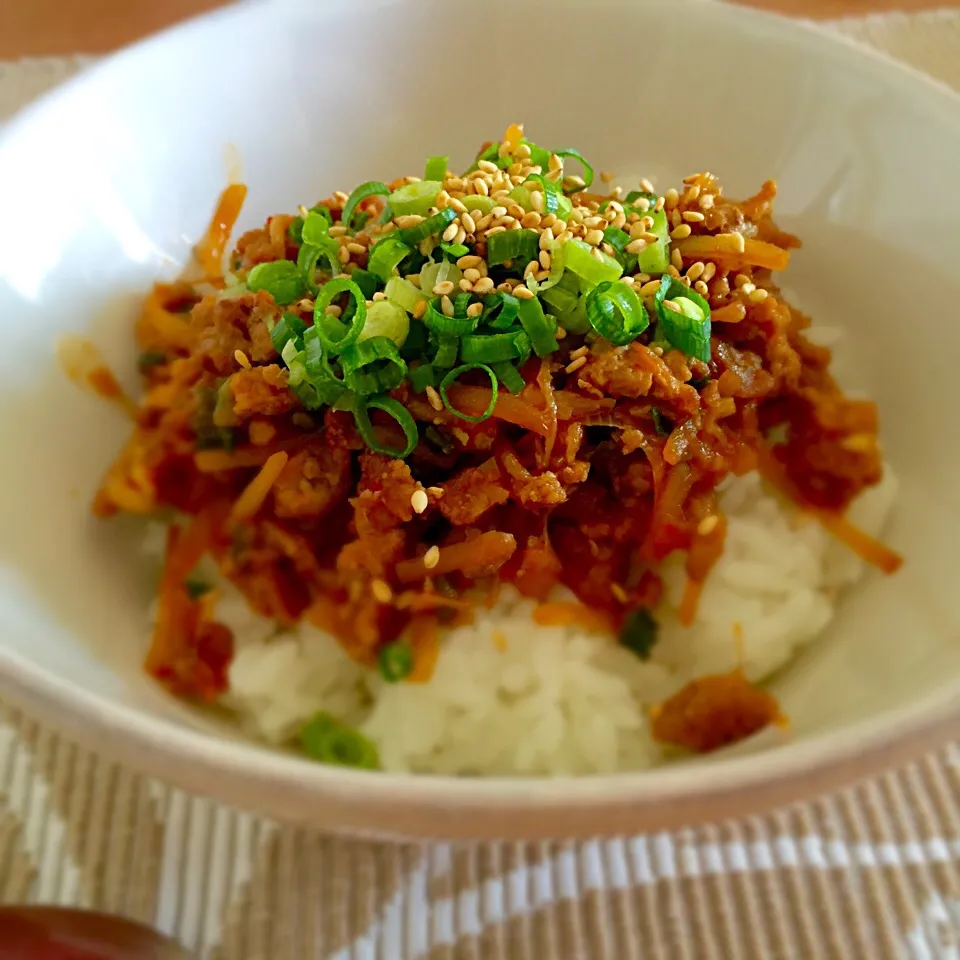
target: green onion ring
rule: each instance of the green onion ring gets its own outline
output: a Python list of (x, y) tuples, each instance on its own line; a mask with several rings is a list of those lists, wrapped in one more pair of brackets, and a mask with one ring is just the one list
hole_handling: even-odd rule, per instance
[[(314, 325), (323, 348), (329, 356), (337, 355), (344, 349), (357, 341), (366, 319), (366, 300), (357, 284), (347, 278), (336, 278), (321, 286), (314, 304)], [(325, 311), (335, 298), (342, 293), (349, 293), (355, 304), (355, 311), (349, 326), (342, 337), (329, 336), (328, 330), (336, 331), (338, 327), (342, 329), (343, 325), (340, 321), (326, 315)]]
[[(439, 392), (445, 408), (454, 415), (469, 422), (477, 423), (487, 420), (492, 414), (496, 404), (498, 393), (498, 381), (496, 375), (489, 365), (481, 363), (468, 363), (457, 367), (447, 373), (439, 385)], [(481, 370), (489, 377), (491, 388), (491, 399), (485, 411), (480, 416), (474, 416), (464, 413), (453, 406), (448, 397), (447, 391), (461, 375), (472, 370)]]
[[(371, 396), (354, 404), (353, 412), (357, 429), (368, 448), (375, 452), (399, 459), (404, 459), (412, 453), (419, 441), (418, 429), (415, 421), (407, 409), (398, 401), (389, 396)], [(368, 413), (370, 409), (380, 410), (395, 420), (403, 432), (406, 440), (406, 445), (401, 449), (384, 446), (377, 440)]]

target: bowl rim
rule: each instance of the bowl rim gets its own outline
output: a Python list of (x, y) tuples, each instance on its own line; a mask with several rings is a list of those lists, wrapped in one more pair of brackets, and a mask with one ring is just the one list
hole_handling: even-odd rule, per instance
[[(711, 818), (758, 810), (839, 786), (895, 763), (904, 762), (944, 740), (960, 715), (960, 679), (949, 680), (922, 699), (843, 728), (746, 756), (721, 757), (712, 762), (571, 778), (461, 777), (360, 771), (315, 764), (256, 743), (230, 740), (108, 699), (53, 675), (0, 645), (0, 689), (29, 712), (41, 714), (97, 750), (180, 787), (201, 792), (236, 806), (236, 787), (253, 784), (278, 793), (288, 786), (300, 794), (349, 805), (371, 791), (389, 799), (390, 807), (412, 810), (431, 805), (455, 808), (464, 817), (472, 811), (537, 814), (560, 809), (598, 810), (629, 805), (646, 826), (688, 823), (706, 816), (694, 812), (706, 797)], [(683, 8), (730, 25), (736, 31), (770, 36), (775, 42), (801, 44), (828, 58), (842, 55), (863, 71), (893, 77), (942, 114), (943, 122), (960, 127), (960, 94), (921, 71), (815, 23), (706, 0), (651, 0), (651, 5), (683, 16)], [(87, 85), (145, 54), (183, 38), (256, 16), (269, 4), (274, 17), (279, 5), (268, 0), (247, 1), (183, 22), (108, 56), (33, 103), (0, 128), (0, 151), (54, 104), (80, 94)], [(309, 6), (297, 0), (286, 0), (278, 9)], [(202, 788), (193, 770), (205, 770)], [(467, 828), (460, 836), (478, 836)], [(626, 0), (603, 0), (618, 6)], [(345, 7), (350, 0), (334, 0)]]

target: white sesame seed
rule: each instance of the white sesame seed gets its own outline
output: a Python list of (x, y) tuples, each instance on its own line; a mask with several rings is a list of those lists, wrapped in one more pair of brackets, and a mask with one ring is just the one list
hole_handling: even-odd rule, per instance
[(470, 268), (476, 268), (483, 262), (481, 257), (474, 255), (466, 255), (457, 260), (457, 266), (461, 269), (465, 271)]
[(429, 500), (425, 491), (421, 489), (417, 489), (411, 496), (411, 505), (413, 509), (418, 515), (424, 513), (429, 504)]
[(515, 297), (525, 300), (530, 300), (534, 298), (534, 295), (525, 285), (521, 284), (514, 287), (512, 292)]
[(391, 602), (393, 598), (393, 594), (388, 584), (382, 580), (378, 579), (371, 580), (371, 591), (375, 599), (382, 604), (387, 604)]
[(535, 277), (539, 269), (539, 260), (531, 260), (524, 269), (523, 274), (524, 279), (528, 279), (532, 275)]
[(694, 289), (702, 296), (706, 298), (709, 296), (709, 289), (706, 283), (702, 280), (697, 280), (694, 284)]
[(573, 361), (579, 359), (586, 356), (589, 352), (589, 348), (585, 345), (584, 345), (571, 352), (569, 360)]
[(543, 192), (536, 190), (530, 192), (530, 202), (534, 211), (538, 213), (542, 213), (544, 209), (544, 201)]
[(714, 276), (716, 272), (716, 264), (712, 262), (708, 262), (703, 273), (702, 278), (705, 282), (709, 282)]
[(674, 268), (679, 271), (683, 268), (683, 263), (682, 256), (679, 249), (674, 248), (674, 249), (671, 255), (671, 263)]
[(433, 287), (432, 293), (437, 296), (443, 296), (452, 293), (454, 289), (454, 284), (450, 281), (442, 281)]
[(664, 207), (669, 210), (675, 208), (679, 200), (679, 196), (678, 192), (675, 188), (671, 188), (666, 191), (663, 198), (664, 200)]
[(607, 222), (603, 217), (597, 216), (585, 218), (583, 222), (584, 226), (591, 229), (594, 228), (598, 228), (602, 230), (607, 226)]
[(685, 239), (691, 235), (692, 231), (689, 224), (681, 224), (671, 231), (670, 235), (672, 239), (679, 240)]
[(548, 227), (540, 234), (539, 246), (541, 250), (549, 250), (554, 242), (554, 234), (552, 229)]
[(502, 225), (490, 226), (486, 231), (486, 236), (490, 236), (500, 232), (505, 232), (507, 228)]
[(372, 298), (373, 302), (383, 301), (387, 299), (386, 294), (380, 291), (378, 291), (373, 294)]
[(462, 278), (459, 282), (459, 287), (462, 292), (471, 293), (473, 288), (472, 282), (465, 278)]
[(678, 313), (682, 313), (681, 308), (673, 301), (664, 299), (662, 303), (664, 307), (672, 312)]
[(423, 557), (423, 563), (425, 568), (429, 570), (434, 568), (438, 565), (440, 557), (440, 552), (438, 546), (432, 545), (426, 552)]
[(468, 317), (474, 318), (480, 315), (483, 310), (483, 304), (478, 302), (470, 305), (466, 311)]
[(448, 201), (448, 205), (459, 214), (463, 214), (467, 212), (467, 207), (459, 199), (451, 197)]
[(325, 314), (331, 316), (335, 318), (339, 318), (342, 313), (342, 309), (338, 306), (331, 304), (325, 308)]
[(688, 268), (685, 275), (692, 280), (690, 281), (695, 281), (705, 272), (705, 265), (703, 261), (697, 261)]
[(350, 260), (350, 251), (347, 246), (340, 246), (338, 253), (338, 258), (340, 263), (346, 265)]
[(548, 270), (551, 268), (552, 260), (550, 253), (546, 250), (542, 250), (539, 255), (539, 262), (543, 268), (543, 269)]
[(647, 193), (655, 193), (655, 188), (651, 181), (646, 178), (644, 178), (639, 181), (639, 184), (642, 190)]
[(493, 162), (486, 160), (480, 160), (477, 164), (478, 170), (494, 174), (499, 173), (499, 168)]
[(426, 388), (426, 394), (429, 402), (436, 411), (441, 411), (444, 409), (442, 399), (436, 389), (429, 384)]
[(587, 358), (581, 355), (581, 356), (566, 366), (564, 371), (568, 374), (572, 374), (587, 364)]
[(682, 223), (680, 210), (675, 208), (670, 213), (669, 219), (671, 228), (676, 228)]
[(468, 233), (475, 233), (476, 229), (476, 223), (469, 213), (465, 212), (461, 214), (460, 221), (464, 230)]
[(643, 239), (638, 238), (629, 243), (626, 248), (627, 252), (633, 254), (638, 254), (647, 248), (647, 241)]
[(458, 226), (457, 232), (455, 237), (453, 241), (454, 245), (462, 245), (467, 235), (466, 232), (462, 226)]
[(506, 206), (499, 205), (492, 208), (491, 215), (496, 219), (503, 217), (507, 214), (507, 210)]
[(700, 521), (697, 528), (697, 532), (699, 536), (706, 537), (715, 530), (719, 523), (720, 518), (716, 515), (709, 515)]
[(426, 312), (428, 304), (426, 300), (419, 300), (413, 310), (413, 316), (417, 319), (422, 319)]
[(684, 211), (682, 216), (685, 221), (689, 223), (694, 223), (703, 222), (705, 219), (705, 215), (697, 211)]
[(413, 214), (409, 214), (407, 215), (402, 215), (394, 218), (394, 221), (400, 229), (408, 229), (422, 222), (423, 217)]
[(442, 234), (442, 239), (446, 242), (452, 242), (457, 233), (458, 227), (457, 223), (454, 221), (449, 224)]
[(474, 283), (474, 294), (482, 295), (491, 292), (494, 288), (494, 281), (488, 277), (484, 277)]
[(770, 293), (766, 290), (761, 288), (757, 288), (748, 296), (752, 303), (763, 303), (768, 297)]
[(595, 247), (603, 241), (603, 232), (598, 229), (594, 229), (587, 232), (584, 237), (585, 242), (590, 245)]
[(476, 194), (483, 196), (489, 196), (489, 189), (486, 182), (483, 180), (472, 180)]
[(441, 310), (444, 315), (448, 317), (453, 317), (455, 313), (454, 307), (452, 302), (448, 296), (445, 295), (441, 297)]

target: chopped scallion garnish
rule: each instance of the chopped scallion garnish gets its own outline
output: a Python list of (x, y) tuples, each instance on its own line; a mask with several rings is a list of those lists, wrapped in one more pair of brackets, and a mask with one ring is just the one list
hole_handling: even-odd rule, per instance
[(396, 231), (395, 236), (412, 248), (417, 246), (426, 238), (442, 233), (451, 222), (456, 219), (458, 213), (451, 207), (446, 207), (435, 214), (424, 219), (414, 226)]
[(396, 683), (405, 679), (412, 672), (414, 664), (413, 651), (409, 644), (402, 641), (395, 641), (384, 646), (380, 651), (377, 658), (379, 671), (384, 680), (390, 683)]
[[(654, 297), (658, 318), (657, 335), (673, 347), (691, 357), (707, 362), (711, 360), (711, 324), (709, 303), (701, 295), (673, 277), (665, 274)], [(672, 303), (674, 310), (667, 305)]]
[(424, 180), (407, 184), (390, 193), (388, 202), (395, 216), (412, 214), (426, 216), (430, 208), (436, 205), (436, 198), (442, 188), (442, 183), (438, 180)]
[(249, 271), (246, 281), (248, 290), (255, 292), (262, 290), (270, 294), (278, 305), (284, 306), (300, 298), (305, 293), (305, 281), (303, 273), (296, 263), (288, 260), (276, 260), (258, 264)]
[(544, 313), (540, 301), (536, 298), (526, 300), (520, 300), (518, 307), (518, 314), (520, 322), (529, 339), (534, 351), (538, 357), (545, 357), (559, 348), (556, 340), (557, 322), (555, 318)]
[(604, 282), (593, 288), (586, 296), (586, 312), (589, 323), (600, 335), (615, 345), (625, 345), (636, 339), (649, 325), (649, 319), (643, 303), (631, 287), (619, 282)]
[(446, 178), (449, 162), (449, 156), (431, 156), (426, 163), (424, 177), (424, 181), (433, 181), (442, 182)]
[[(386, 396), (372, 396), (365, 399), (358, 399), (353, 408), (354, 417), (357, 429), (365, 443), (372, 451), (392, 457), (402, 459), (410, 455), (416, 447), (419, 440), (417, 425), (409, 411), (398, 401)], [(394, 448), (380, 442), (371, 423), (369, 415), (370, 410), (382, 411), (395, 421), (404, 434), (405, 444), (402, 448)]]
[(527, 229), (502, 231), (489, 237), (488, 242), (487, 263), (491, 266), (517, 260), (521, 270), (529, 261), (538, 259), (539, 251), (539, 234), (533, 230)]
[(594, 179), (594, 173), (593, 169), (580, 152), (574, 149), (568, 148), (554, 151), (555, 155), (563, 159), (572, 158), (580, 162), (583, 168), (583, 176), (584, 186), (576, 190), (564, 191), (566, 193), (572, 193), (579, 192), (579, 189), (589, 189)]
[(483, 335), (470, 334), (460, 338), (460, 358), (465, 363), (474, 363), (493, 364), (501, 361), (518, 359), (531, 349), (529, 336), (522, 329), (511, 332)]
[(344, 375), (344, 382), (349, 389), (360, 396), (368, 396), (380, 393), (385, 393), (399, 385), (407, 377), (407, 365), (401, 356), (394, 342), (385, 336), (379, 336), (364, 340), (360, 340), (342, 351), (339, 357), (340, 365)]
[(351, 220), (354, 211), (360, 203), (372, 196), (381, 195), (390, 195), (389, 186), (379, 181), (368, 181), (356, 187), (352, 192), (343, 208), (341, 215), (341, 221), (347, 228), (351, 229)]
[(389, 234), (377, 242), (370, 250), (368, 258), (368, 270), (386, 284), (390, 277), (396, 274), (397, 268), (401, 261), (411, 253), (412, 248), (403, 242), (395, 235)]
[[(441, 381), (439, 385), (439, 392), (445, 408), (454, 415), (466, 421), (477, 423), (488, 419), (492, 414), (495, 407), (498, 393), (498, 382), (496, 374), (488, 365), (481, 363), (471, 363), (459, 366), (450, 371)], [(472, 416), (456, 408), (449, 400), (448, 391), (460, 376), (474, 370), (483, 371), (489, 379), (491, 390), (491, 397), (487, 407), (480, 416)]]
[(631, 651), (643, 661), (648, 661), (658, 638), (658, 624), (646, 607), (640, 607), (627, 615), (621, 627), (619, 638), (619, 643)]
[(300, 739), (304, 751), (310, 758), (324, 763), (341, 766), (372, 770), (378, 769), (380, 764), (377, 748), (370, 740), (357, 731), (343, 724), (327, 713), (319, 713), (301, 728)]
[[(357, 341), (366, 319), (366, 300), (357, 284), (345, 278), (335, 278), (324, 285), (320, 290), (314, 305), (314, 326), (324, 350), (332, 356), (337, 354)], [(348, 327), (338, 320), (326, 314), (326, 307), (330, 305), (334, 299), (346, 292), (352, 297), (355, 308)]]
[(570, 239), (564, 247), (565, 264), (566, 268), (577, 275), (588, 288), (605, 281), (615, 281), (622, 275), (622, 267), (619, 262), (600, 251), (595, 255), (591, 252), (591, 247), (583, 241), (576, 239)]

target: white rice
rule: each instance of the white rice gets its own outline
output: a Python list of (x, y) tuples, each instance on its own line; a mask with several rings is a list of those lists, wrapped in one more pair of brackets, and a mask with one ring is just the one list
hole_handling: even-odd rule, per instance
[[(306, 624), (284, 634), (253, 614), (234, 588), (225, 587), (217, 616), (235, 632), (238, 651), (229, 673), (230, 689), (224, 700), (252, 734), (278, 744), (293, 739), (302, 723), (323, 710), (358, 728), (376, 743), (385, 770), (461, 774), (564, 775), (646, 768), (664, 759), (649, 733), (647, 710), (696, 677), (743, 667), (751, 680), (759, 681), (787, 663), (801, 647), (813, 640), (833, 618), (838, 592), (860, 579), (864, 564), (811, 520), (770, 493), (755, 475), (729, 481), (720, 498), (729, 523), (725, 549), (703, 589), (697, 622), (685, 629), (676, 616), (684, 581), (682, 556), (670, 557), (664, 566), (665, 600), (657, 614), (661, 627), (651, 660), (645, 663), (610, 639), (573, 627), (542, 627), (531, 621), (532, 603), (505, 589), (496, 609), (478, 611), (474, 623), (453, 629), (445, 637), (434, 676), (428, 684), (386, 684), (375, 672), (351, 661), (333, 638)], [(867, 532), (878, 533), (896, 495), (896, 484), (888, 469), (883, 485), (866, 492), (853, 506), (850, 518)], [(507, 640), (505, 649), (493, 641), (495, 630)]]

